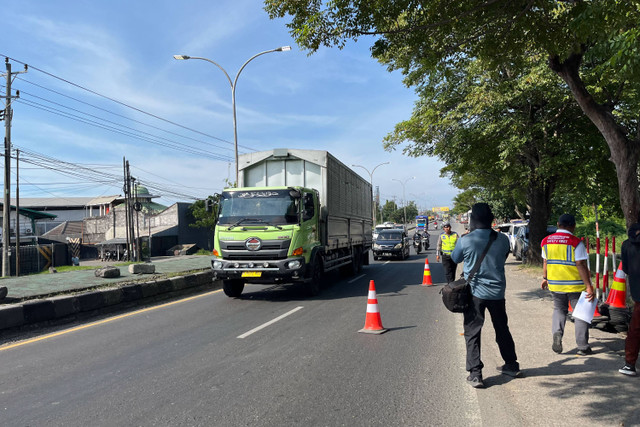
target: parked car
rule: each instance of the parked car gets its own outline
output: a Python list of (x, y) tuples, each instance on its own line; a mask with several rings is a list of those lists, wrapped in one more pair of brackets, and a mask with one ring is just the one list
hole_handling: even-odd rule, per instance
[(519, 222), (513, 222), (509, 223), (509, 228), (506, 234), (509, 239), (511, 253), (514, 253), (515, 248), (516, 236), (519, 229), (527, 225), (529, 221), (521, 221)]
[(373, 253), (374, 261), (384, 257), (396, 257), (404, 260), (409, 257), (410, 253), (411, 243), (405, 231), (401, 229), (390, 229), (380, 231), (376, 240), (373, 246)]
[[(514, 257), (518, 260), (526, 261), (526, 256), (529, 246), (529, 225), (524, 225), (518, 228), (515, 240), (515, 246), (513, 252)], [(546, 236), (555, 233), (557, 230), (557, 226), (551, 225), (547, 226)]]

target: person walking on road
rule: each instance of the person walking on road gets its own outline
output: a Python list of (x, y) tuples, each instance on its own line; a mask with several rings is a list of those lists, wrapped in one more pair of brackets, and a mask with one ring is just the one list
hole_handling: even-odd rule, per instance
[(451, 255), (452, 260), (457, 263), (464, 262), (464, 277), (468, 277), (476, 262), (490, 242), (490, 248), (471, 282), (472, 303), (464, 314), (464, 333), (466, 345), (466, 370), (470, 373), (466, 381), (474, 388), (484, 388), (482, 373), (484, 365), (481, 360), (481, 333), (485, 318), (485, 310), (489, 311), (494, 328), (498, 347), (505, 364), (497, 369), (503, 374), (513, 377), (520, 377), (521, 373), (515, 349), (515, 344), (509, 329), (505, 297), (506, 281), (504, 265), (510, 250), (509, 242), (506, 236), (491, 229), (491, 222), (494, 217), (489, 205), (485, 203), (476, 203), (472, 208), (470, 223), (470, 232), (459, 239)]
[(458, 239), (458, 234), (451, 231), (451, 225), (448, 221), (443, 224), (444, 232), (440, 235), (437, 244), (436, 257), (436, 261), (439, 262), (442, 254), (442, 264), (444, 269), (447, 282), (448, 283), (455, 281), (455, 277), (457, 265), (451, 258), (451, 254), (454, 249)]
[(637, 375), (635, 366), (640, 352), (640, 223), (635, 223), (628, 229), (628, 240), (623, 242), (621, 251), (622, 265), (622, 269), (627, 275), (627, 281), (632, 299), (634, 300), (634, 307), (625, 342), (625, 365), (619, 369), (619, 372), (626, 375), (635, 376)]
[[(553, 297), (554, 309), (552, 317), (552, 350), (557, 353), (562, 353), (562, 343), (569, 302), (575, 308), (582, 291), (586, 291), (588, 300), (593, 301), (594, 293), (587, 264), (588, 255), (585, 247), (579, 238), (573, 235), (576, 225), (574, 215), (564, 214), (559, 217), (557, 224), (558, 228), (557, 232), (542, 239), (543, 275), (542, 289), (547, 288), (551, 291)], [(575, 338), (578, 349), (577, 354), (583, 356), (594, 353), (589, 345), (589, 323), (580, 319), (575, 319)]]

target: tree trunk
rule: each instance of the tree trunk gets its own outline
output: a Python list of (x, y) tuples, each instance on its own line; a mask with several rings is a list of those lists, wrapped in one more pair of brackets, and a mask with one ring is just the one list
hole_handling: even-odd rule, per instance
[(526, 262), (529, 264), (538, 265), (542, 265), (541, 249), (540, 245), (542, 240), (546, 235), (547, 226), (551, 212), (550, 202), (555, 184), (553, 181), (545, 181), (535, 176), (529, 184), (528, 195), (528, 201), (530, 206), (529, 237), (529, 247), (527, 253)]
[(640, 208), (640, 195), (638, 191), (638, 161), (640, 157), (640, 141), (629, 139), (623, 128), (617, 123), (615, 118), (607, 108), (594, 100), (582, 81), (579, 74), (579, 69), (584, 52), (575, 53), (568, 57), (565, 61), (561, 62), (558, 56), (552, 56), (549, 60), (549, 67), (566, 82), (578, 104), (587, 117), (594, 123), (604, 138), (611, 152), (610, 160), (614, 163), (617, 175), (621, 207), (628, 227), (639, 220)]

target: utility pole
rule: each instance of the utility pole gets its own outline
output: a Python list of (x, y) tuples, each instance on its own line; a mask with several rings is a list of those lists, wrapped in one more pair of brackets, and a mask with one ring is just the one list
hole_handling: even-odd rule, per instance
[(129, 231), (130, 233), (129, 222), (129, 184), (128, 167), (128, 163), (124, 157), (123, 158), (124, 180), (124, 185), (123, 189), (125, 197), (125, 216), (126, 238), (126, 249), (129, 250), (130, 246), (130, 238)]
[(12, 111), (11, 107), (12, 99), (19, 97), (19, 91), (16, 91), (16, 97), (12, 96), (11, 89), (12, 82), (15, 75), (27, 72), (28, 67), (25, 63), (24, 71), (11, 73), (11, 64), (8, 57), (5, 58), (6, 70), (6, 84), (5, 109), (1, 117), (5, 122), (4, 157), (4, 183), (3, 206), (2, 237), (2, 277), (10, 276), (9, 254), (10, 246), (10, 181), (11, 159), (11, 129)]
[(128, 200), (128, 232), (130, 237), (130, 241), (131, 247), (129, 250), (128, 255), (129, 260), (133, 260), (134, 250), (137, 251), (137, 246), (135, 240), (135, 229), (133, 219), (132, 193), (132, 188), (131, 184), (132, 178), (130, 174), (130, 166), (128, 161), (126, 162), (127, 176), (127, 182), (129, 199)]
[(19, 150), (16, 150), (16, 221), (15, 225), (16, 233), (16, 276), (20, 276), (20, 215), (19, 182)]

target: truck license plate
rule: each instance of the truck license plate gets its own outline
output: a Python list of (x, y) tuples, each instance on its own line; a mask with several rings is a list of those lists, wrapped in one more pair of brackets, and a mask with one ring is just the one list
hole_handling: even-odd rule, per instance
[(247, 271), (242, 273), (241, 277), (261, 277), (261, 272), (255, 272)]
[(384, 255), (382, 256), (392, 256), (393, 254), (388, 252), (386, 252), (382, 254)]

